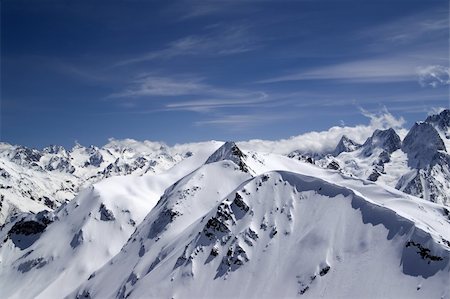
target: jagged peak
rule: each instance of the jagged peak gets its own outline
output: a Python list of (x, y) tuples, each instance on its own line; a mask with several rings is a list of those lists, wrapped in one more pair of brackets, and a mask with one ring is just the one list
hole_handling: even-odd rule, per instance
[(41, 152), (33, 148), (31, 148), (24, 146), (16, 146), (10, 154), (10, 156), (11, 160), (22, 163), (22, 162), (26, 162), (30, 163), (34, 162), (38, 162), (42, 156)]
[(428, 123), (432, 124), (443, 130), (450, 128), (450, 109), (445, 109), (440, 112), (440, 113), (433, 115), (428, 116), (425, 122)]
[(434, 156), (440, 151), (446, 151), (445, 145), (439, 134), (432, 124), (425, 122), (416, 122), (410, 130), (404, 140), (403, 139), (402, 149), (408, 156), (408, 163), (410, 167), (417, 168), (424, 168), (432, 162)]
[(345, 135), (343, 135), (340, 140), (335, 149), (333, 152), (333, 155), (336, 156), (343, 152), (351, 152), (361, 147), (361, 145), (357, 143)]
[(241, 171), (248, 172), (248, 168), (244, 161), (246, 156), (233, 141), (227, 141), (208, 158), (205, 164), (213, 163), (225, 160), (229, 160), (233, 162), (240, 167)]
[(42, 152), (44, 153), (51, 154), (62, 154), (66, 155), (67, 153), (66, 149), (62, 146), (58, 145), (53, 145), (53, 144), (48, 146), (44, 148), (43, 148)]
[(372, 135), (372, 136), (368, 138), (362, 146), (366, 155), (371, 155), (374, 148), (380, 148), (386, 151), (386, 152), (391, 153), (401, 148), (401, 140), (399, 136), (393, 128), (390, 128), (385, 130), (376, 129)]

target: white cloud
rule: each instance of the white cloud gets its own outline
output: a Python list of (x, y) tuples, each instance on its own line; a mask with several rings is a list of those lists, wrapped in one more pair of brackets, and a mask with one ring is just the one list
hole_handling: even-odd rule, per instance
[(444, 33), (448, 34), (448, 11), (427, 10), (417, 14), (406, 16), (402, 18), (398, 18), (393, 21), (371, 28), (365, 28), (360, 33), (361, 36), (369, 37), (372, 40), (376, 40), (377, 44), (386, 46), (384, 42), (398, 44), (406, 44), (415, 42), (418, 40), (427, 38), (432, 34), (439, 34)]
[(130, 97), (153, 96), (170, 96), (189, 95), (202, 93), (210, 89), (210, 87), (202, 82), (201, 78), (192, 77), (188, 78), (179, 78), (177, 79), (152, 75), (148, 75), (137, 79), (133, 82), (131, 87), (121, 92), (113, 94), (109, 97)]
[(370, 121), (368, 125), (359, 125), (351, 127), (347, 126), (336, 126), (331, 128), (326, 131), (318, 132), (311, 132), (285, 139), (275, 141), (259, 140), (254, 140), (239, 142), (239, 146), (244, 149), (285, 154), (289, 153), (295, 150), (299, 150), (303, 152), (326, 153), (331, 152), (336, 146), (343, 135), (345, 135), (357, 142), (362, 143), (369, 137), (370, 137), (375, 129), (385, 129), (393, 127), (402, 138), (406, 135), (406, 130), (402, 128), (405, 122), (403, 118), (396, 118), (385, 109), (375, 114), (362, 110), (363, 115), (367, 117)]
[(200, 1), (194, 0), (180, 0), (178, 1), (172, 1), (166, 11), (168, 13), (172, 16), (174, 14), (179, 18), (175, 21), (183, 21), (191, 19), (205, 16), (209, 16), (219, 14), (223, 15), (225, 13), (236, 13), (236, 8), (238, 4), (242, 8), (242, 1), (226, 1), (204, 0)]
[(421, 86), (425, 87), (430, 86), (434, 88), (444, 85), (450, 85), (450, 68), (440, 65), (429, 65), (429, 66), (417, 68), (417, 74), (419, 78), (419, 82)]
[(439, 114), (443, 111), (449, 108), (439, 107), (431, 107), (428, 112), (428, 115), (435, 115)]
[(245, 127), (260, 125), (271, 123), (282, 120), (285, 120), (290, 117), (283, 114), (276, 115), (276, 114), (267, 115), (247, 114), (236, 114), (232, 115), (227, 115), (208, 120), (195, 122), (195, 125), (200, 126), (211, 126), (209, 125), (225, 127), (229, 130), (233, 131), (237, 131), (241, 130)]
[(153, 99), (170, 98), (183, 96), (185, 99), (176, 101), (171, 98), (171, 102), (163, 104), (162, 110), (178, 110), (202, 112), (208, 112), (214, 109), (236, 107), (248, 107), (269, 102), (273, 100), (265, 92), (218, 87), (205, 83), (203, 78), (192, 76), (180, 76), (175, 78), (158, 76), (152, 74), (148, 75), (144, 75), (132, 82), (131, 86), (123, 91), (109, 95), (109, 98), (131, 98), (148, 97)]
[[(167, 110), (180, 110), (202, 112), (207, 112), (213, 109), (223, 108), (230, 107), (248, 107), (263, 103), (268, 101), (268, 95), (263, 92), (253, 92), (241, 91), (240, 93), (236, 92), (233, 93), (234, 97), (230, 98), (203, 99), (199, 100), (178, 102), (174, 103), (170, 103), (165, 106)], [(229, 91), (221, 90), (222, 91), (216, 90), (215, 92), (219, 97), (221, 92), (225, 97)]]
[(159, 59), (167, 59), (179, 56), (198, 55), (230, 55), (247, 52), (255, 50), (258, 46), (254, 36), (249, 33), (247, 26), (231, 26), (224, 29), (221, 26), (211, 27), (216, 30), (201, 35), (190, 35), (170, 42), (166, 47), (159, 50), (149, 52), (134, 58), (124, 60), (117, 63), (116, 66), (119, 66), (148, 61)]
[(411, 59), (398, 57), (388, 57), (382, 58), (352, 61), (340, 64), (326, 66), (304, 71), (300, 71), (289, 74), (260, 81), (259, 83), (271, 83), (289, 81), (314, 80), (341, 80), (357, 82), (375, 82), (379, 83), (386, 82), (391, 82), (412, 81), (415, 77), (414, 63)]

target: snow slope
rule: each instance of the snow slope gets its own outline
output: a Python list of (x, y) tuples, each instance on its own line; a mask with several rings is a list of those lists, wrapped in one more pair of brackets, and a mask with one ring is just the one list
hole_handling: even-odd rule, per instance
[(60, 207), (55, 213), (19, 214), (14, 220), (3, 227), (0, 234), (0, 240), (4, 240), (0, 246), (0, 288), (3, 298), (62, 298), (84, 281), (88, 279), (92, 272), (107, 262), (118, 253), (138, 225), (156, 204), (164, 190), (174, 181), (201, 166), (212, 150), (216, 149), (220, 144), (212, 142), (168, 171), (159, 175), (116, 177), (104, 180), (84, 190), (70, 202)]
[(193, 155), (203, 147), (209, 148), (210, 142), (169, 147), (161, 143), (144, 141), (139, 142), (129, 139), (119, 141), (112, 140), (100, 149), (94, 146), (86, 147), (77, 144), (70, 151), (58, 146), (49, 146), (40, 151), (20, 146), (15, 146), (0, 142), (0, 224), (4, 223), (9, 216), (22, 212), (31, 212), (36, 213), (42, 210), (53, 210), (72, 199), (79, 191), (88, 186), (103, 179), (114, 176), (155, 174), (163, 172), (189, 156)]
[[(261, 175), (245, 179), (246, 175), (235, 162), (222, 160), (206, 164), (168, 189), (158, 204), (140, 225), (120, 253), (67, 298), (231, 298), (320, 297), (349, 298), (449, 297), (449, 256), (450, 222), (442, 206), (406, 195), (394, 189), (385, 189), (376, 184), (347, 177), (336, 171), (322, 169), (308, 163), (298, 162), (283, 156), (244, 151), (246, 166)], [(240, 181), (242, 183), (225, 196), (209, 192), (225, 185), (231, 187)], [(180, 190), (192, 190), (192, 185), (201, 186), (196, 193), (179, 199)], [(226, 171), (221, 170), (220, 182), (216, 180), (217, 171), (225, 167)]]

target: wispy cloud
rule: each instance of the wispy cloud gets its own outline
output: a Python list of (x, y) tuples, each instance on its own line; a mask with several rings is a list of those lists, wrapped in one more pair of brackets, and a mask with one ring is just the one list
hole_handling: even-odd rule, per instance
[(161, 109), (166, 111), (171, 110), (178, 110), (202, 112), (207, 112), (215, 109), (237, 107), (248, 107), (261, 104), (266, 103), (272, 100), (265, 92), (230, 88), (219, 87), (208, 84), (203, 78), (194, 76), (163, 77), (152, 74), (142, 76), (132, 82), (130, 86), (123, 91), (109, 95), (109, 98), (121, 98), (125, 99), (134, 98), (145, 98), (158, 99), (167, 98)]
[[(167, 110), (180, 110), (202, 112), (208, 112), (214, 109), (224, 108), (243, 107), (248, 107), (257, 106), (269, 100), (268, 95), (263, 92), (257, 92), (241, 91), (241, 93), (233, 92), (235, 96), (234, 98), (210, 99), (203, 99), (191, 101), (186, 101), (180, 102), (170, 103), (165, 106)], [(229, 93), (223, 90), (224, 94)]]
[(387, 23), (371, 28), (366, 28), (360, 32), (360, 36), (365, 36), (378, 43), (384, 44), (385, 42), (397, 44), (405, 44), (415, 42), (420, 39), (427, 39), (430, 35), (441, 34), (447, 35), (449, 30), (448, 21), (448, 10), (444, 11), (445, 10), (440, 11), (433, 9), (416, 14), (403, 17)]
[(149, 52), (139, 56), (118, 62), (115, 66), (119, 66), (159, 59), (167, 59), (180, 56), (199, 55), (230, 55), (252, 51), (259, 47), (259, 45), (254, 37), (249, 32), (248, 26), (232, 26), (225, 29), (216, 26), (213, 31), (208, 32), (202, 35), (191, 35), (172, 41), (165, 47), (159, 50)]
[[(267, 124), (288, 119), (293, 117), (285, 113), (281, 114), (253, 114), (237, 114), (217, 116), (212, 119), (200, 121), (193, 123), (197, 126), (211, 126), (226, 127), (230, 131), (239, 131), (245, 128), (254, 126)], [(298, 115), (295, 116), (298, 117)]]
[(181, 20), (185, 20), (200, 17), (221, 13), (231, 10), (234, 7), (235, 1), (183, 1), (178, 5), (176, 10), (181, 14)]
[(203, 78), (193, 77), (180, 78), (176, 79), (168, 77), (164, 77), (153, 75), (145, 75), (133, 81), (129, 87), (123, 91), (109, 95), (112, 98), (127, 98), (149, 96), (172, 96), (189, 95), (207, 93), (212, 93), (212, 88), (202, 82)]
[(184, 21), (207, 16), (214, 16), (228, 14), (234, 15), (255, 12), (255, 1), (241, 0), (237, 1), (233, 0), (180, 0), (178, 1), (173, 1), (174, 3), (168, 7), (167, 12), (174, 16), (175, 13), (175, 21)]
[(443, 111), (449, 108), (439, 107), (431, 107), (431, 108), (429, 107), (428, 111), (428, 115), (434, 115), (439, 114)]
[(257, 82), (260, 83), (271, 83), (289, 81), (316, 80), (341, 80), (357, 82), (377, 82), (375, 83), (410, 81), (415, 79), (415, 64), (410, 60), (399, 57), (385, 58), (380, 58), (352, 61), (344, 63), (320, 67), (308, 70), (294, 72), (289, 74), (271, 78)]
[(425, 87), (430, 86), (434, 88), (444, 85), (450, 85), (450, 68), (440, 65), (429, 65), (429, 66), (417, 68), (417, 73), (419, 78), (419, 82), (421, 86)]

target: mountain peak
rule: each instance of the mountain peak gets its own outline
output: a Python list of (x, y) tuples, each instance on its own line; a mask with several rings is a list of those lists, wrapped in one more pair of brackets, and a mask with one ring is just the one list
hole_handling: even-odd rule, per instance
[(216, 162), (225, 160), (229, 160), (233, 162), (239, 166), (240, 170), (244, 172), (248, 172), (248, 168), (243, 160), (247, 157), (237, 146), (234, 141), (227, 141), (208, 158), (205, 164), (215, 163)]
[(67, 152), (65, 148), (61, 146), (57, 145), (50, 145), (46, 147), (42, 150), (43, 153), (52, 154), (60, 154), (67, 155)]
[(335, 149), (333, 152), (333, 156), (336, 156), (343, 152), (351, 152), (361, 147), (361, 145), (352, 140), (345, 135), (343, 135), (340, 140)]
[(423, 168), (430, 164), (438, 151), (446, 151), (445, 145), (438, 132), (430, 123), (424, 122), (416, 122), (405, 138), (402, 145), (402, 149), (408, 156), (408, 164), (414, 168)]
[(373, 149), (380, 148), (384, 150), (389, 153), (392, 153), (397, 150), (401, 148), (401, 140), (395, 130), (391, 128), (384, 130), (378, 129), (374, 131), (373, 135), (367, 139), (365, 143), (361, 146), (364, 148), (364, 154), (368, 156), (372, 154)]
[(437, 114), (428, 116), (425, 122), (428, 123), (432, 124), (436, 126), (440, 129), (442, 130), (446, 130), (450, 128), (450, 109), (446, 109)]

